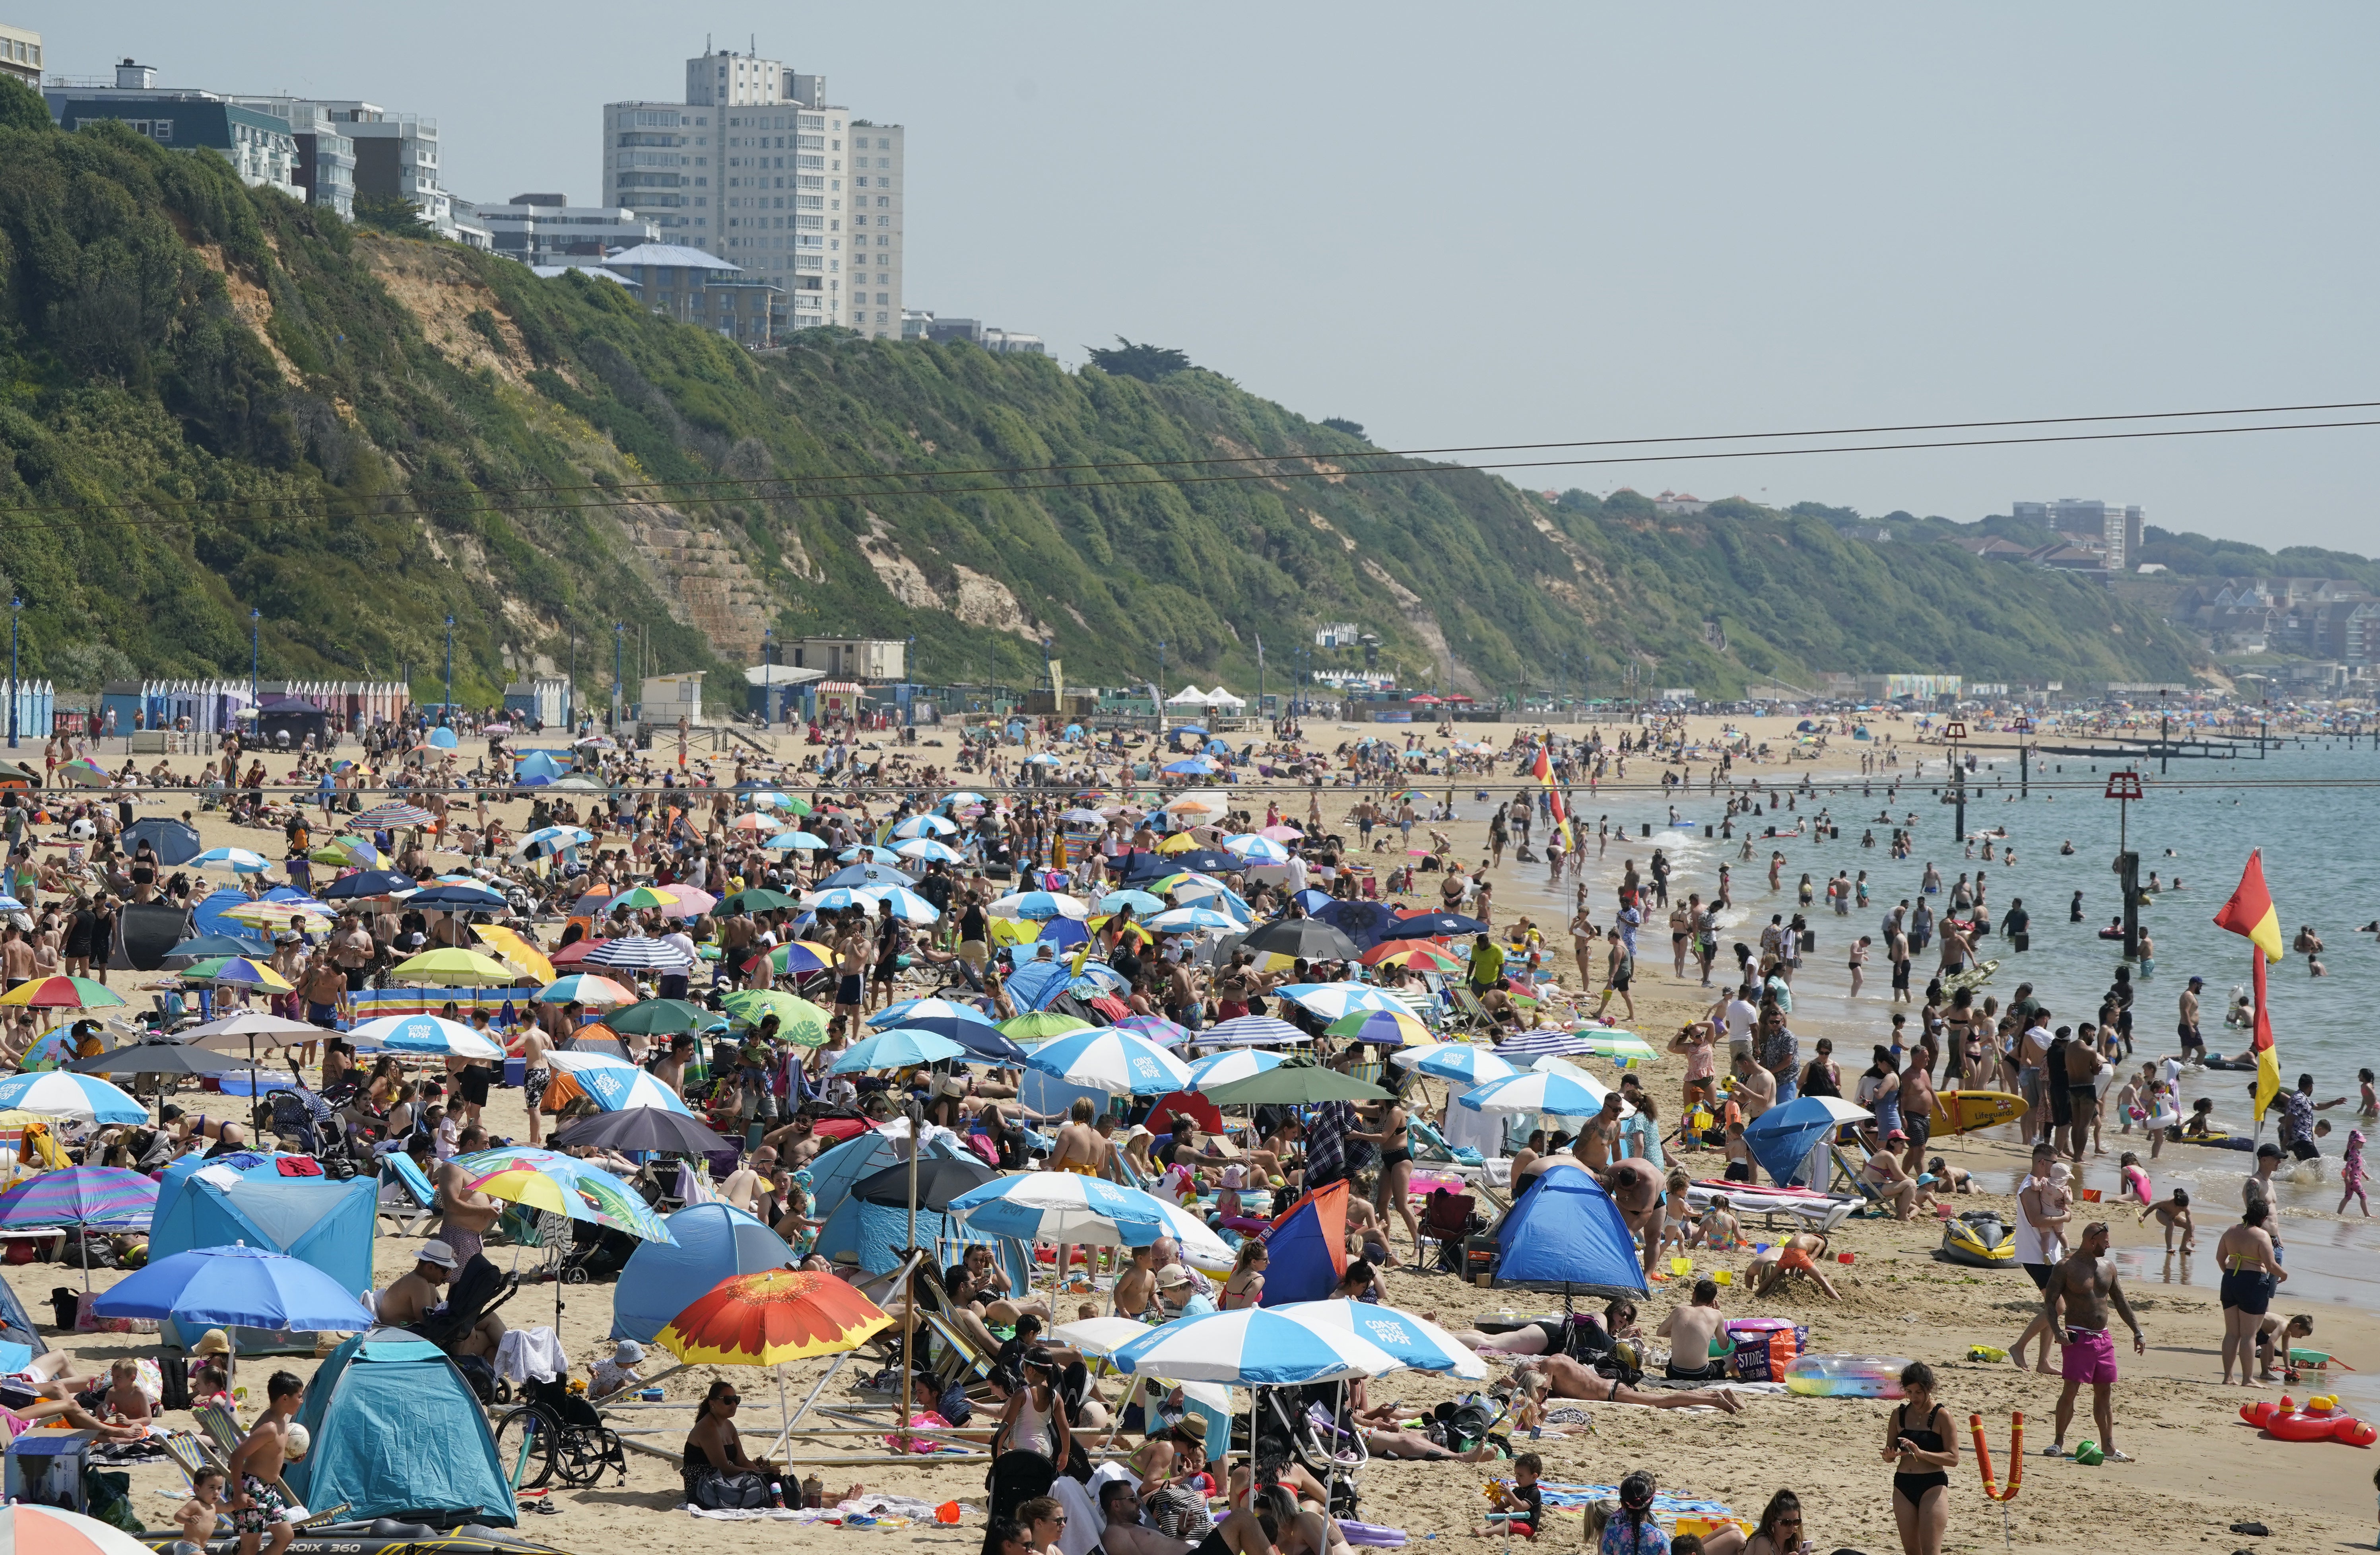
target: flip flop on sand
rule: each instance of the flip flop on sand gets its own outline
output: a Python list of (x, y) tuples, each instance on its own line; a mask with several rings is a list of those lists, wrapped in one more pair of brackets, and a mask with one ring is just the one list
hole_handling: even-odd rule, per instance
[(2104, 1454), (2104, 1462), (2112, 1463), (2131, 1463), (2135, 1461), (2131, 1456), (2119, 1450), (2109, 1449)]

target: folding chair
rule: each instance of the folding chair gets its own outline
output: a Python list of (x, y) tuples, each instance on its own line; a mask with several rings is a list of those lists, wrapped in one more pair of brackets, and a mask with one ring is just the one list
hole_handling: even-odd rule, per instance
[(226, 1465), (246, 1437), (230, 1408), (221, 1403), (193, 1403), (189, 1413), (202, 1434), (203, 1445)]
[(1475, 1197), (1470, 1194), (1457, 1195), (1441, 1188), (1431, 1193), (1424, 1199), (1423, 1213), (1418, 1217), (1415, 1245), (1416, 1262), (1420, 1260), (1424, 1240), (1443, 1244), (1450, 1242), (1459, 1243), (1471, 1234), (1476, 1202)]
[(1491, 1034), (1500, 1030), (1498, 1024), (1466, 983), (1450, 978), (1443, 986), (1451, 1005), (1451, 1013), (1442, 1034)]

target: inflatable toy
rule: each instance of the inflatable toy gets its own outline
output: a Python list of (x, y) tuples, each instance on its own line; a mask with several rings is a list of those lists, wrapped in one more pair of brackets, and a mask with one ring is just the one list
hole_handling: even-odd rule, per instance
[(2277, 1440), (2296, 1441), (2333, 1440), (2354, 1446), (2370, 1446), (2380, 1440), (2380, 1427), (2354, 1416), (2338, 1412), (2336, 1395), (2319, 1395), (2308, 1401), (2308, 1408), (2301, 1410), (2286, 1396), (2278, 1401), (2263, 1401), (2241, 1406), (2240, 1413), (2243, 1421), (2260, 1428)]
[(1790, 1392), (1803, 1395), (1882, 1398), (1904, 1397), (1900, 1376), (1911, 1363), (1908, 1358), (1840, 1354), (1802, 1355), (1788, 1367), (1783, 1379)]
[(2003, 1502), (2013, 1500), (2021, 1489), (2023, 1464), (2023, 1417), (2021, 1412), (2011, 1412), (2010, 1476), (2005, 1492), (1998, 1487), (1980, 1415), (1971, 1413), (1971, 1428), (1975, 1454), (1987, 1498)]

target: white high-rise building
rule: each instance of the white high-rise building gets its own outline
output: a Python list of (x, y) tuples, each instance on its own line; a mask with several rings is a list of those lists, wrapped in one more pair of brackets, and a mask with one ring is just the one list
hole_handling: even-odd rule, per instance
[(868, 122), (825, 101), (825, 79), (749, 54), (716, 50), (686, 61), (686, 100), (680, 103), (615, 103), (603, 107), (603, 202), (653, 221), (664, 241), (710, 252), (787, 292), (793, 328), (839, 325), (870, 336), (900, 337), (903, 291), (905, 148), (902, 128)]

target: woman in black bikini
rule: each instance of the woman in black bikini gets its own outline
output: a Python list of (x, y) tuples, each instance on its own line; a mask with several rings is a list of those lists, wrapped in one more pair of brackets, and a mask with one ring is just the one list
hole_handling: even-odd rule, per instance
[(1350, 1136), (1378, 1145), (1382, 1153), (1373, 1203), (1384, 1227), (1391, 1209), (1400, 1216), (1417, 1250), (1419, 1245), (1418, 1224), (1408, 1201), (1407, 1188), (1412, 1172), (1413, 1157), (1405, 1111), (1396, 1100), (1380, 1102), (1379, 1126), (1377, 1132), (1350, 1131)]
[(1906, 1397), (1889, 1418), (1881, 1456), (1896, 1464), (1892, 1483), (1892, 1507), (1904, 1555), (1942, 1555), (1948, 1518), (1948, 1470), (1956, 1467), (1959, 1454), (1949, 1415), (1934, 1400), (1935, 1373), (1920, 1361), (1904, 1368), (1900, 1379)]

